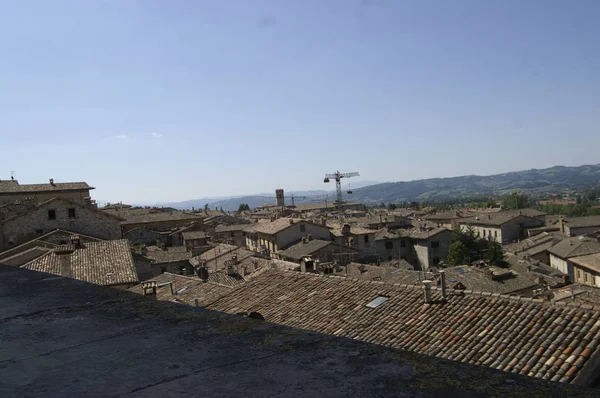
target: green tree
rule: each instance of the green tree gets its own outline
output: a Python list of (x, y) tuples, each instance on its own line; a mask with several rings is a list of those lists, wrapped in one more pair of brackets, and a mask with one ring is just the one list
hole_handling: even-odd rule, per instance
[(238, 212), (247, 211), (251, 210), (250, 209), (249, 205), (247, 204), (240, 204), (238, 208)]
[(209, 210), (209, 205), (207, 202), (204, 206), (204, 210), (207, 211)]
[(219, 210), (221, 213), (225, 213), (224, 212), (222, 205)]
[(388, 210), (394, 210), (398, 207), (393, 203), (389, 203), (388, 206)]
[(505, 261), (504, 252), (501, 244), (495, 241), (489, 241), (487, 246), (487, 250), (485, 253), (485, 259), (489, 260), (491, 265), (500, 266), (506, 266), (509, 264)]
[(503, 207), (508, 210), (512, 210), (525, 208), (529, 206), (529, 199), (527, 195), (523, 194), (519, 194), (518, 192), (515, 192), (510, 195), (504, 199), (503, 203)]
[(448, 251), (447, 259), (446, 260), (449, 265), (461, 265), (469, 263), (469, 254), (467, 249), (461, 241), (456, 241), (450, 245)]

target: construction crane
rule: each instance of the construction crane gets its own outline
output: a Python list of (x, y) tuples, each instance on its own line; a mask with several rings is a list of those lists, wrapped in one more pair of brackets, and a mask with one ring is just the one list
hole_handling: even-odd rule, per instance
[(343, 173), (337, 171), (333, 174), (326, 174), (324, 179), (324, 183), (329, 183), (330, 179), (334, 179), (336, 183), (337, 197), (337, 206), (339, 210), (341, 210), (342, 202), (342, 191), (341, 178), (347, 178), (359, 176), (359, 172)]

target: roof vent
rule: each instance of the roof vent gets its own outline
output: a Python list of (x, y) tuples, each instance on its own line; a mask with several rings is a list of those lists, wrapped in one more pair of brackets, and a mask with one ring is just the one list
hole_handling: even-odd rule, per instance
[(425, 304), (429, 304), (431, 301), (431, 285), (432, 281), (430, 280), (423, 280), (422, 282), (424, 286), (424, 294)]
[(54, 186), (55, 184), (54, 185), (54, 180), (55, 179), (51, 178), (49, 180), (50, 185)]

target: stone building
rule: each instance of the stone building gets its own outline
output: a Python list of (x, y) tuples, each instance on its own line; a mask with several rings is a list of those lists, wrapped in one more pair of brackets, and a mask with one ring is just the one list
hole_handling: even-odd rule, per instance
[(290, 245), (301, 240), (303, 236), (310, 235), (315, 239), (330, 240), (330, 230), (326, 225), (318, 224), (302, 220), (297, 220), (290, 218), (283, 218), (265, 223), (257, 223), (251, 224), (244, 230), (246, 233), (246, 245), (250, 250), (263, 253), (268, 256), (273, 253)]
[(36, 204), (44, 202), (56, 197), (61, 197), (79, 204), (84, 205), (91, 202), (90, 195), (90, 190), (95, 189), (84, 182), (74, 182), (60, 183), (56, 182), (51, 178), (47, 184), (19, 184), (17, 180), (12, 180), (0, 181), (0, 205), (31, 200)]
[(559, 225), (560, 231), (569, 236), (580, 236), (586, 234), (590, 234), (600, 230), (600, 216), (588, 216), (586, 217), (582, 217), (564, 218), (560, 217), (559, 221)]
[(336, 262), (342, 265), (345, 265), (358, 259), (359, 255), (358, 249), (351, 247), (338, 244), (329, 240), (312, 239), (312, 237), (304, 237), (302, 241), (276, 253), (276, 257), (283, 260), (299, 263), (306, 257), (310, 257), (312, 261), (318, 261), (322, 263), (330, 262)]
[(49, 232), (59, 229), (103, 239), (121, 239), (121, 233), (120, 224), (123, 219), (104, 212), (91, 205), (83, 205), (79, 203), (70, 201), (61, 197), (57, 197), (41, 203), (20, 214), (8, 218), (0, 222), (0, 249), (5, 250), (11, 248), (41, 236)]
[(250, 225), (246, 224), (234, 224), (232, 225), (219, 225), (214, 228), (214, 241), (231, 244), (242, 247), (246, 247), (246, 233), (244, 230)]
[(340, 245), (350, 247), (358, 250), (360, 260), (376, 259), (377, 253), (375, 238), (378, 231), (372, 229), (355, 226), (346, 223), (342, 225), (334, 224), (331, 225), (331, 232), (332, 240)]
[[(459, 221), (460, 228), (465, 232), (469, 227), (473, 229), (476, 235), (482, 238), (493, 240), (502, 244), (507, 244), (515, 242), (525, 237), (524, 231), (528, 228), (533, 228), (543, 226), (545, 222), (545, 214), (531, 209), (525, 209), (516, 211), (504, 211), (496, 213), (482, 214), (475, 217), (464, 219)], [(530, 214), (530, 216), (525, 215)]]

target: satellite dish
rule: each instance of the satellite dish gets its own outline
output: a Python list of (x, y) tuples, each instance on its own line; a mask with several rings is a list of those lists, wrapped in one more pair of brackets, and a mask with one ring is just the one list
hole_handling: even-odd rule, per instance
[(207, 268), (205, 267), (198, 267), (196, 270), (196, 275), (203, 281), (207, 281), (209, 278), (209, 273)]

